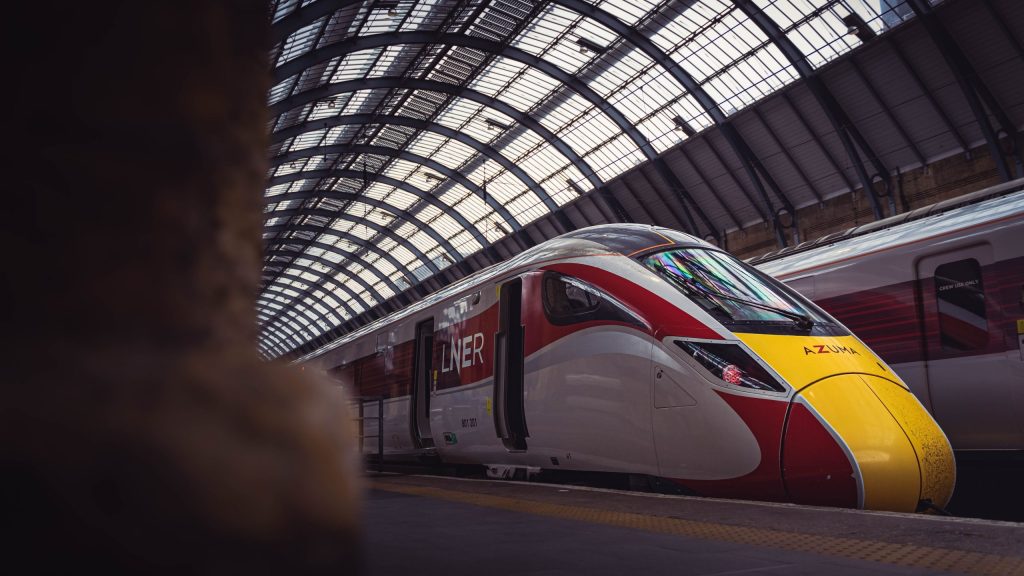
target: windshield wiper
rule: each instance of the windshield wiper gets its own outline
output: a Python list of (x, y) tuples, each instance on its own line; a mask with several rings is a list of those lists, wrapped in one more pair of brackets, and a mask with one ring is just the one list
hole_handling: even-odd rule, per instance
[(723, 294), (719, 292), (705, 289), (692, 281), (684, 281), (693, 290), (714, 298), (721, 298), (772, 312), (793, 320), (797, 327), (802, 330), (808, 330), (812, 329), (814, 324), (810, 317), (799, 313), (758, 302)]
[[(727, 309), (719, 303), (711, 300), (707, 298), (708, 292), (699, 288), (698, 286), (688, 281), (678, 281), (677, 284), (685, 291), (692, 296), (699, 296), (703, 302), (705, 302), (716, 311), (723, 315), (731, 321), (735, 321), (735, 319)], [(669, 278), (675, 280), (675, 277), (667, 276)]]

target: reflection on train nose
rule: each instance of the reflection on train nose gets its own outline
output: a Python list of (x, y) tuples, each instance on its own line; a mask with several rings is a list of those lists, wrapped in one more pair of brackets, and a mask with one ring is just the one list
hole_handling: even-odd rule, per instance
[[(911, 398), (909, 393), (894, 383), (856, 374), (845, 374), (824, 379), (802, 390), (795, 399), (784, 442), (783, 472), (790, 495), (794, 500), (815, 504), (859, 505), (869, 509), (913, 512), (922, 498), (922, 471), (919, 465), (918, 451), (904, 427), (911, 420), (888, 408), (888, 404), (874, 388), (885, 386)], [(819, 469), (821, 458), (828, 462), (831, 479), (823, 479)], [(812, 418), (830, 428), (830, 432), (814, 426)], [(932, 422), (935, 434), (942, 434)]]

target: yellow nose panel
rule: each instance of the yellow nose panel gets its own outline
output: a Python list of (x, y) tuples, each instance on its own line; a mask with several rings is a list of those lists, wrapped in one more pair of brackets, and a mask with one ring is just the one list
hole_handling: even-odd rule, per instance
[(920, 499), (929, 499), (940, 508), (949, 502), (955, 482), (955, 464), (950, 446), (943, 432), (906, 386), (873, 352), (852, 336), (824, 337), (748, 334), (736, 335), (795, 388), (804, 402), (811, 406), (840, 437), (852, 453), (861, 472), (865, 508), (914, 512)]
[(826, 337), (798, 336), (739, 333), (735, 335), (762, 358), (797, 390), (819, 379), (841, 373), (866, 373), (899, 380), (873, 352), (852, 336)]
[(799, 396), (808, 404), (828, 423), (843, 440), (852, 454), (860, 471), (863, 489), (863, 506), (870, 510), (915, 511), (920, 489), (920, 476), (915, 453), (906, 435), (869, 387), (856, 375), (844, 375), (825, 379), (805, 389)]
[(944, 507), (951, 498), (955, 484), (955, 461), (951, 447), (947, 439), (932, 417), (912, 394), (886, 380), (878, 378), (865, 377), (863, 378), (901, 426), (911, 443), (917, 456), (921, 475), (921, 498), (930, 500), (939, 507)]

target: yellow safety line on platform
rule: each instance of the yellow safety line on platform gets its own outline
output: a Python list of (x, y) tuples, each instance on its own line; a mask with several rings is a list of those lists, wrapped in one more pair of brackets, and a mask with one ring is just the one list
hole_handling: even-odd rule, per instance
[(1024, 575), (1024, 558), (921, 546), (746, 527), (550, 503), (427, 487), (386, 483), (377, 481), (372, 486), (377, 489), (538, 515), (698, 538), (783, 549), (945, 572), (996, 576), (1013, 575)]

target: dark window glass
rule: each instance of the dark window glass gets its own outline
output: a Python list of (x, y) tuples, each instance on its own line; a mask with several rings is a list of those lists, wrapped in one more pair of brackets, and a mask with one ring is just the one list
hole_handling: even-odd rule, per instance
[(598, 320), (603, 320), (642, 325), (640, 321), (620, 304), (590, 285), (575, 278), (548, 272), (543, 279), (543, 298), (544, 308), (549, 320), (554, 324), (561, 325)]
[(976, 259), (967, 259), (940, 265), (936, 268), (934, 280), (936, 293), (941, 344), (944, 349), (955, 350), (972, 350), (985, 347), (988, 341), (988, 330), (983, 286), (980, 266)]
[(732, 344), (701, 343), (689, 341), (676, 340), (675, 344), (693, 357), (706, 369), (718, 378), (732, 385), (755, 389), (781, 392), (785, 391), (785, 387), (744, 351), (739, 346)]
[(846, 331), (806, 299), (754, 268), (721, 251), (702, 248), (675, 248), (644, 257), (641, 261), (645, 266), (654, 271), (729, 328), (738, 332), (783, 333), (822, 335), (841, 335)]
[(600, 298), (596, 291), (573, 279), (552, 274), (548, 274), (544, 279), (545, 305), (550, 316), (567, 317), (584, 314), (597, 308), (600, 302)]

